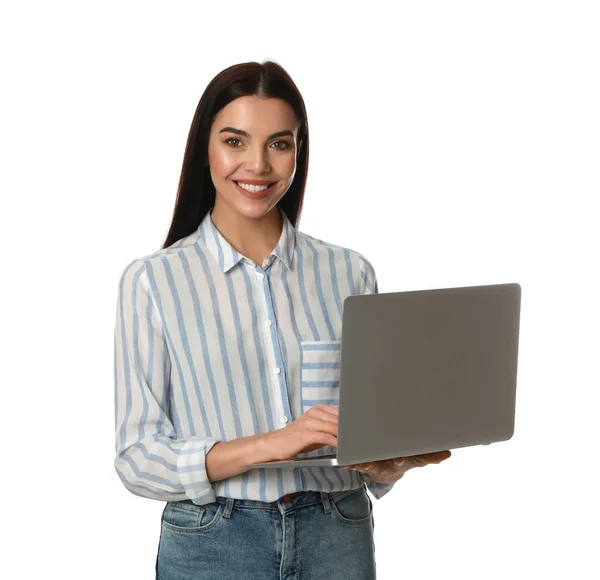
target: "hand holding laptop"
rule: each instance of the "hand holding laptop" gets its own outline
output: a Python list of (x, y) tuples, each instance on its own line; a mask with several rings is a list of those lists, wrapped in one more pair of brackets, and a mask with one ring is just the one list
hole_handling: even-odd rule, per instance
[[(325, 445), (337, 446), (338, 422), (339, 411), (338, 407), (320, 403), (309, 410), (285, 428), (270, 432), (265, 434), (265, 438), (268, 442), (270, 447), (269, 456), (274, 460), (286, 460), (299, 454), (315, 450)], [(346, 466), (368, 474), (375, 481), (382, 483), (393, 483), (402, 477), (410, 469), (434, 463), (438, 464), (450, 457), (452, 453), (448, 450), (394, 459), (376, 461)]]
[(403, 458), (399, 458), (349, 465), (347, 467), (367, 474), (375, 481), (381, 483), (393, 483), (402, 477), (410, 469), (417, 467), (422, 467), (429, 464), (438, 464), (452, 456), (450, 450), (444, 450), (420, 455), (416, 455)]

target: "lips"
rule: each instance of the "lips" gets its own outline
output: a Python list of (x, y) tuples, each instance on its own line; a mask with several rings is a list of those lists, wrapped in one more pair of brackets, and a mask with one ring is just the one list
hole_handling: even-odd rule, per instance
[(243, 183), (245, 185), (254, 185), (254, 186), (258, 185), (259, 186), (272, 185), (276, 182), (262, 182), (255, 183), (244, 181), (238, 181), (234, 180), (234, 183), (239, 184), (239, 183)]
[(262, 199), (268, 195), (271, 191), (275, 182), (271, 183), (268, 188), (262, 191), (253, 192), (246, 190), (240, 186), (239, 186), (237, 181), (233, 181), (236, 188), (241, 193), (246, 197), (253, 199)]

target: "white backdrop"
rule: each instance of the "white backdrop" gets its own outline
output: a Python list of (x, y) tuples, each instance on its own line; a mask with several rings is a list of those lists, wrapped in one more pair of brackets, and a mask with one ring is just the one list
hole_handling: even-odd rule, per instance
[(5, 3), (0, 10), (2, 65), (0, 229), (6, 252), (2, 280), (4, 466), (2, 472), (3, 521), (10, 538), (0, 565), (4, 578), (153, 579), (163, 504), (127, 493), (114, 470), (113, 336), (118, 279), (126, 263), (160, 248), (170, 223), (186, 138), (198, 100), (209, 81), (222, 69), (239, 62), (272, 58), (288, 70), (306, 100), (310, 130), (310, 164), (301, 231), (362, 252), (375, 266), (381, 292), (512, 282), (523, 286), (515, 436), (508, 442), (458, 450), (444, 463), (410, 471), (374, 508), (378, 579), (599, 578), (598, 482), (599, 292), (600, 26), (598, 3), (577, 1), (393, 2), (211, 2), (89, 2)]

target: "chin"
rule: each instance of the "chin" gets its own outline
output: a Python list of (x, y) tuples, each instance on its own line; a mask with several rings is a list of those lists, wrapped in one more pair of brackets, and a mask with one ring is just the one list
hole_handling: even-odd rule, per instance
[(248, 217), (262, 217), (272, 210), (278, 201), (278, 199), (274, 205), (272, 200), (267, 198), (263, 200), (254, 200), (238, 199), (225, 201), (225, 205), (227, 205), (231, 211), (233, 211), (238, 214)]

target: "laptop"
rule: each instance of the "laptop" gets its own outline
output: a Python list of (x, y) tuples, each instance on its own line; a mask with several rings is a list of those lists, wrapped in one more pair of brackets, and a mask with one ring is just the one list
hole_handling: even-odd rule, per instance
[(343, 305), (339, 382), (338, 448), (327, 447), (333, 454), (319, 454), (325, 447), (287, 459), (246, 465), (251, 468), (337, 466), (409, 456), (509, 440), (513, 436), (514, 427), (521, 295), (521, 286), (515, 283), (347, 296)]

